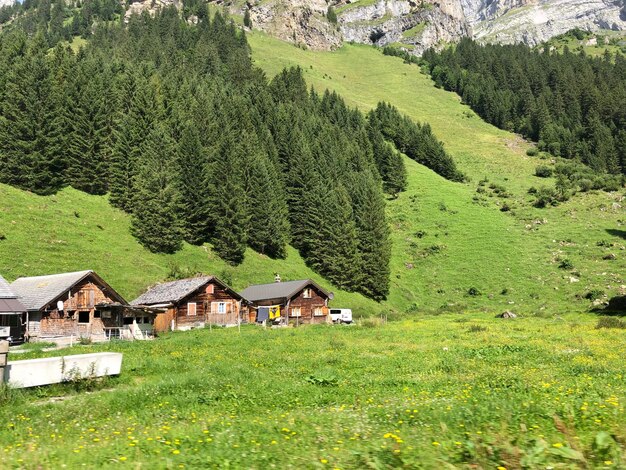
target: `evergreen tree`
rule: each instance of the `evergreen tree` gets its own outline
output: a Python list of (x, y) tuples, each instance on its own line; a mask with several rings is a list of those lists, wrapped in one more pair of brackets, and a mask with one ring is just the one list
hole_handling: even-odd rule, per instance
[(215, 251), (221, 258), (234, 265), (240, 264), (244, 259), (247, 242), (247, 229), (249, 221), (247, 209), (247, 197), (243, 185), (244, 149), (241, 144), (236, 142), (232, 135), (227, 135), (213, 163), (213, 168), (210, 185), (210, 201), (213, 230), (212, 244)]
[(381, 190), (375, 178), (368, 172), (361, 172), (354, 175), (350, 187), (350, 192), (358, 242), (358, 249), (360, 265), (358, 271), (359, 280), (358, 285), (358, 290), (365, 295), (376, 300), (384, 300), (388, 294), (390, 271), (389, 264), (391, 256), (390, 229), (385, 216), (385, 205)]
[(180, 248), (182, 240), (182, 222), (179, 218), (180, 198), (177, 188), (173, 158), (174, 145), (168, 135), (167, 129), (161, 126), (156, 126), (150, 133), (142, 147), (136, 175), (134, 179), (134, 188), (132, 200), (133, 208), (131, 223), (131, 231), (144, 246), (152, 252), (161, 253), (173, 253)]
[(288, 211), (285, 192), (282, 181), (276, 169), (275, 164), (270, 161), (266, 155), (259, 151), (261, 147), (259, 143), (248, 137), (244, 137), (245, 149), (248, 159), (245, 191), (248, 195), (248, 209), (250, 222), (248, 226), (248, 245), (258, 252), (274, 258), (284, 258), (286, 254), (286, 246), (289, 240), (289, 230)]
[(211, 233), (210, 220), (211, 210), (208, 185), (211, 179), (209, 159), (204, 149), (202, 148), (197, 130), (191, 123), (186, 123), (178, 147), (177, 157), (179, 191), (181, 198), (181, 217), (185, 224), (184, 237), (189, 243), (198, 245), (207, 242)]

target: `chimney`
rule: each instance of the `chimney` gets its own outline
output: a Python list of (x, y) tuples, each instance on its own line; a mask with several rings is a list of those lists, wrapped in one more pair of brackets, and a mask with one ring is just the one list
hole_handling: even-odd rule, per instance
[(275, 279), (275, 283), (279, 283), (281, 282), (281, 278), (279, 274), (277, 273), (276, 272)]

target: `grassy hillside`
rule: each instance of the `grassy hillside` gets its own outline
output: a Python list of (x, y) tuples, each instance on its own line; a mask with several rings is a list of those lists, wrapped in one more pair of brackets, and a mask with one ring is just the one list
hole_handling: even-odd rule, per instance
[[(581, 310), (589, 306), (588, 301), (579, 299), (594, 288), (611, 296), (624, 291), (625, 273), (624, 245), (626, 216), (621, 194), (598, 193), (578, 196), (557, 208), (535, 209), (526, 191), (532, 186), (552, 185), (554, 181), (534, 177), (536, 165), (550, 163), (525, 155), (530, 145), (517, 136), (488, 125), (460, 102), (458, 95), (434, 88), (431, 80), (414, 65), (403, 64), (399, 58), (385, 56), (371, 47), (348, 44), (335, 53), (305, 51), (258, 33), (249, 36), (255, 61), (270, 77), (286, 66), (300, 65), (308, 82), (319, 91), (329, 88), (337, 91), (350, 103), (366, 111), (382, 100), (388, 101), (416, 120), (428, 122), (471, 181), (467, 184), (451, 183), (409, 160), (409, 190), (398, 199), (389, 203), (389, 215), (394, 228), (393, 279), (391, 303), (399, 309), (410, 309), (414, 303), (420, 309), (455, 308), (496, 310), (510, 308), (530, 313)], [(510, 197), (500, 198), (489, 187), (493, 183), (505, 189)], [(564, 259), (570, 260), (575, 269), (562, 269), (558, 267)], [(484, 193), (476, 193), (481, 179), (488, 179)], [(479, 290), (480, 296), (466, 295), (471, 286)], [(508, 212), (499, 211), (505, 203), (513, 209)], [(616, 260), (603, 260), (610, 252), (616, 256)]]
[(359, 295), (338, 291), (306, 267), (296, 250), (290, 249), (286, 260), (277, 261), (249, 250), (244, 263), (239, 268), (232, 268), (214, 254), (209, 247), (199, 247), (185, 244), (180, 252), (173, 255), (156, 255), (143, 248), (130, 233), (130, 216), (112, 207), (105, 197), (93, 196), (68, 188), (53, 196), (39, 196), (0, 184), (0, 273), (10, 281), (22, 276), (88, 269), (95, 270), (128, 300), (132, 300), (148, 286), (166, 278), (175, 270), (191, 273), (202, 272), (216, 275), (240, 290), (252, 283), (272, 282), (277, 271), (286, 280), (311, 277), (336, 293), (336, 305), (353, 305), (356, 311), (366, 315), (378, 313), (381, 307)]
[[(608, 297), (624, 292), (626, 216), (620, 194), (595, 193), (577, 197), (555, 209), (533, 209), (527, 189), (554, 182), (533, 176), (535, 166), (543, 162), (525, 155), (529, 145), (517, 136), (494, 128), (481, 120), (453, 94), (433, 87), (429, 78), (419, 73), (419, 68), (365, 46), (347, 45), (335, 53), (305, 51), (255, 32), (249, 36), (256, 64), (271, 76), (286, 66), (301, 65), (309, 83), (320, 91), (331, 87), (364, 112), (381, 100), (389, 101), (414, 119), (428, 122), (470, 180), (469, 184), (451, 183), (408, 159), (409, 189), (396, 200), (389, 201), (388, 212), (393, 231), (392, 285), (388, 303), (377, 304), (352, 293), (337, 292), (336, 306), (351, 306), (357, 314), (368, 315), (391, 311), (398, 313), (483, 310), (494, 313), (509, 309), (528, 314), (549, 314), (586, 310), (591, 303), (582, 297), (594, 289)], [(110, 207), (106, 199), (67, 189), (53, 197), (41, 197), (0, 185), (0, 274), (11, 280), (19, 276), (91, 268), (97, 270), (124, 295), (131, 299), (148, 285), (167, 277), (172, 270), (212, 272), (241, 289), (250, 283), (270, 282), (278, 271), (284, 279), (311, 277), (321, 280), (307, 268), (293, 249), (285, 261), (274, 261), (250, 251), (242, 267), (230, 268), (212, 253), (210, 247), (185, 246), (177, 255), (154, 255), (145, 250), (129, 235), (129, 216)], [(508, 213), (499, 211), (504, 203), (512, 208)], [(573, 268), (558, 268), (567, 259)], [(495, 194), (505, 189), (507, 199)], [(602, 259), (611, 254), (617, 259)]]
[[(351, 327), (314, 326), (295, 330), (255, 328), (199, 330), (169, 334), (152, 342), (117, 342), (48, 353), (56, 355), (111, 350), (124, 353), (122, 376), (99, 383), (90, 381), (25, 391), (1, 390), (0, 468), (95, 468), (251, 468), (255, 469), (458, 468), (625, 468), (623, 448), (626, 437), (624, 351), (614, 346), (623, 339), (623, 330), (598, 330), (590, 317), (570, 315), (558, 320), (535, 318), (499, 320), (475, 314), (473, 320), (449, 314), (376, 326), (373, 322)], [(43, 355), (31, 353), (24, 358)]]

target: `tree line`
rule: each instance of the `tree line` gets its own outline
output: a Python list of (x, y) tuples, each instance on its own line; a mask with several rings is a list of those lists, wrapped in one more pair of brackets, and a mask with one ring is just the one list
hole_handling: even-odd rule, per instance
[(533, 50), (523, 45), (481, 45), (469, 39), (464, 39), (456, 46), (437, 52), (432, 49), (425, 52), (423, 58), (436, 85), (458, 93), (466, 103), (484, 119), (500, 128), (520, 133), (537, 142), (540, 150), (549, 152), (555, 156), (579, 160), (599, 172), (615, 174), (626, 174), (626, 58), (621, 54), (612, 55), (608, 52), (602, 57), (588, 57), (584, 53), (574, 54), (566, 47), (563, 53), (552, 52), (548, 46), (539, 50)]
[[(131, 214), (131, 232), (151, 251), (169, 253), (179, 250), (183, 241), (195, 244), (210, 242), (218, 255), (232, 264), (242, 263), (247, 247), (273, 258), (285, 258), (289, 244), (298, 249), (308, 265), (341, 288), (360, 292), (377, 300), (385, 299), (389, 289), (390, 233), (385, 214), (385, 193), (395, 197), (407, 185), (406, 168), (382, 117), (372, 112), (369, 117), (349, 107), (337, 93), (309, 91), (299, 68), (285, 70), (270, 81), (253, 65), (244, 33), (223, 15), (200, 14), (197, 25), (189, 25), (174, 8), (166, 8), (153, 18), (146, 14), (132, 16), (127, 26), (118, 21), (103, 21), (88, 29), (89, 42), (75, 53), (67, 42), (50, 33), (50, 19), (32, 35), (16, 21), (0, 35), (0, 181), (40, 194), (50, 194), (68, 185), (91, 194), (108, 195), (111, 204)], [(424, 150), (435, 158), (442, 149), (433, 147)], [(421, 135), (423, 128), (417, 125), (407, 132)], [(388, 114), (404, 119), (394, 108)], [(67, 11), (68, 19), (81, 11)], [(29, 13), (38, 17), (38, 8)]]

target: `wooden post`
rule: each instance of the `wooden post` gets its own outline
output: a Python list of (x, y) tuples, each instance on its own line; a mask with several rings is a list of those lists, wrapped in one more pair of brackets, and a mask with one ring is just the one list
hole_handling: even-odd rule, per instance
[(5, 370), (7, 363), (9, 347), (9, 341), (0, 341), (0, 383), (4, 383)]

